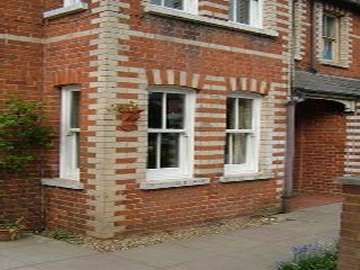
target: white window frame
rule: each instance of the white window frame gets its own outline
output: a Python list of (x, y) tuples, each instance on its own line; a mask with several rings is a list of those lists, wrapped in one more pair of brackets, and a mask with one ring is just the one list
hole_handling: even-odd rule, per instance
[(250, 0), (250, 1), (249, 24), (245, 24), (243, 23), (237, 22), (236, 17), (237, 19), (237, 8), (236, 8), (238, 0), (233, 0), (234, 2), (234, 8), (233, 10), (229, 9), (229, 12), (232, 13), (232, 22), (243, 25), (247, 25), (259, 28), (263, 28), (263, 0)]
[[(184, 102), (185, 106), (184, 111), (184, 129), (180, 130), (168, 129), (156, 129), (148, 128), (147, 134), (152, 133), (180, 133), (179, 148), (181, 149), (179, 152), (179, 168), (171, 168), (149, 169), (146, 170), (146, 180), (175, 180), (192, 178), (193, 174), (193, 164), (194, 142), (194, 124), (195, 102), (195, 93), (192, 91), (188, 91), (173, 89), (162, 89), (151, 89), (149, 93), (182, 94), (185, 96)], [(165, 127), (166, 117), (166, 106), (163, 106), (162, 111), (164, 116), (162, 120), (162, 127)], [(165, 98), (163, 94), (163, 103)], [(157, 156), (159, 157), (159, 152)]]
[(81, 0), (64, 0), (64, 4), (63, 5), (64, 7), (68, 7), (76, 4), (81, 3)]
[[(322, 32), (322, 45), (321, 58), (326, 61), (337, 62), (339, 61), (340, 47), (341, 41), (340, 43), (340, 39), (341, 33), (340, 35), (341, 28), (340, 30), (341, 19), (339, 16), (329, 13), (324, 13), (323, 16), (323, 24), (324, 22), (324, 17), (333, 17), (335, 20), (335, 37), (333, 38), (326, 36), (325, 37), (324, 28), (324, 24), (321, 30)], [(334, 58), (330, 59), (324, 57), (325, 44), (325, 40), (331, 40), (332, 42), (332, 53), (333, 57)]]
[(161, 0), (161, 4), (160, 5), (149, 3), (154, 6), (159, 6), (163, 8), (171, 10), (175, 10), (181, 12), (189, 13), (194, 15), (198, 15), (198, 0), (182, 0), (183, 2), (184, 7), (181, 11), (181, 9), (176, 9), (168, 7), (165, 6), (165, 0)]
[[(243, 133), (250, 134), (250, 138), (247, 142), (247, 147), (246, 158), (247, 162), (244, 164), (224, 164), (224, 175), (227, 176), (249, 174), (257, 173), (259, 170), (259, 156), (260, 134), (260, 126), (261, 104), (261, 98), (257, 96), (252, 96), (246, 95), (237, 94), (228, 96), (228, 98), (243, 99), (252, 100), (252, 129), (226, 129), (226, 134), (231, 133)], [(238, 102), (236, 102), (235, 110), (235, 114), (237, 117), (239, 107)], [(236, 117), (234, 122), (238, 123), (238, 118)], [(227, 143), (225, 142), (225, 148)]]
[(80, 134), (80, 128), (71, 128), (71, 101), (72, 93), (81, 91), (79, 86), (66, 86), (61, 88), (61, 124), (60, 153), (60, 178), (64, 179), (75, 180), (79, 181), (80, 177), (80, 169), (73, 167), (74, 161), (77, 157), (77, 143), (75, 133)]

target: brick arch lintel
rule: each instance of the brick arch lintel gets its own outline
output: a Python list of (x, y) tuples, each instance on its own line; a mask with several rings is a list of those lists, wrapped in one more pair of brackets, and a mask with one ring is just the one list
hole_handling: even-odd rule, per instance
[(199, 74), (190, 72), (166, 69), (149, 69), (145, 71), (146, 75), (146, 85), (174, 85), (184, 87), (192, 88), (197, 90), (201, 90), (207, 88), (205, 87), (212, 84), (214, 85), (221, 86), (226, 92), (243, 91), (241, 92), (257, 93), (263, 95), (267, 95), (269, 91), (270, 86), (269, 82), (252, 78), (242, 77), (224, 77), (212, 76), (205, 74)]
[(82, 79), (82, 73), (80, 70), (74, 69), (66, 69), (62, 70), (53, 72), (52, 76), (52, 80), (53, 84), (59, 86), (64, 85), (77, 84), (81, 84), (83, 80)]

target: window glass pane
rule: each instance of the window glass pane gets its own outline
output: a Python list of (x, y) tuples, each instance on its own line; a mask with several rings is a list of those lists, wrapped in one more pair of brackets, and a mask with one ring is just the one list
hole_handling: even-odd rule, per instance
[(325, 38), (324, 41), (323, 58), (325, 59), (332, 60), (333, 58), (333, 43), (332, 41)]
[(161, 5), (161, 0), (151, 0), (151, 4), (157, 5)]
[(155, 93), (155, 92), (149, 94), (149, 104), (148, 123), (148, 127), (151, 128), (162, 128), (162, 108), (163, 104), (162, 100), (163, 94), (161, 93)]
[(239, 109), (239, 116), (238, 114), (239, 122), (239, 129), (251, 129), (252, 127), (252, 100), (246, 99), (238, 99)]
[(247, 24), (249, 24), (250, 14), (250, 0), (237, 0), (236, 13), (236, 21), (240, 23)]
[(229, 16), (229, 19), (232, 21), (234, 21), (234, 15), (235, 1), (237, 0), (230, 0)]
[(79, 168), (80, 166), (80, 134), (78, 133), (76, 133), (76, 155), (75, 168)]
[(183, 0), (165, 0), (165, 7), (177, 9), (183, 10), (184, 9), (183, 4)]
[(184, 127), (184, 106), (185, 96), (181, 94), (167, 94), (167, 128), (170, 129), (183, 129)]
[(242, 164), (246, 163), (247, 139), (248, 135), (248, 134), (231, 134), (232, 144), (232, 148), (233, 158), (232, 163), (235, 164)]
[(226, 138), (225, 153), (225, 164), (230, 164), (230, 149), (229, 149), (231, 144), (230, 142), (231, 138), (231, 134), (226, 134)]
[(156, 163), (157, 165), (157, 138), (159, 135), (155, 133), (149, 133), (148, 136), (148, 149), (147, 164), (147, 168), (152, 169), (153, 169), (157, 167)]
[(235, 129), (235, 115), (236, 117), (235, 111), (235, 107), (236, 99), (234, 98), (228, 98), (227, 101), (227, 116), (226, 129)]
[(71, 94), (71, 101), (70, 126), (72, 128), (79, 128), (79, 124), (80, 108), (80, 92), (78, 91), (72, 91)]
[(79, 0), (64, 0), (64, 5), (65, 7), (70, 6), (76, 4), (80, 2)]
[(161, 168), (170, 168), (179, 167), (179, 138), (180, 134), (174, 133), (165, 133), (161, 134)]
[(325, 15), (323, 19), (323, 35), (327, 37), (336, 38), (336, 17), (330, 16)]

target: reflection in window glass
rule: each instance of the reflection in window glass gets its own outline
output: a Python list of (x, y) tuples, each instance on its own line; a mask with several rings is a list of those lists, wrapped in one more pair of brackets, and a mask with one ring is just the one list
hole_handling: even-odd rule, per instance
[(236, 105), (235, 107), (236, 99), (234, 98), (228, 98), (227, 101), (227, 122), (226, 128), (229, 129), (234, 129), (235, 127), (235, 119), (236, 113), (235, 114)]
[(151, 4), (157, 5), (161, 5), (162, 1), (160, 0), (151, 0)]
[(163, 94), (161, 93), (151, 93), (149, 96), (149, 107), (148, 122), (149, 128), (162, 128), (162, 118), (163, 98)]
[(250, 22), (250, 0), (237, 0), (236, 11), (236, 21), (240, 23), (247, 24), (251, 23)]
[(248, 135), (246, 134), (233, 134), (231, 135), (232, 143), (232, 147), (233, 157), (232, 164), (242, 164), (246, 163), (246, 152), (247, 140), (246, 140)]
[(80, 92), (78, 91), (75, 91), (71, 92), (71, 107), (70, 112), (71, 110), (70, 117), (70, 124), (71, 128), (79, 128), (80, 106)]
[(147, 160), (148, 168), (149, 168), (153, 169), (157, 167), (157, 140), (158, 134), (150, 133), (148, 135), (148, 155)]
[(162, 134), (161, 135), (161, 168), (172, 168), (179, 167), (179, 134), (175, 133), (164, 133)]
[(183, 0), (165, 0), (164, 3), (165, 7), (176, 9), (182, 10), (184, 9), (183, 4)]
[(251, 129), (252, 127), (252, 101), (247, 99), (238, 99), (239, 104), (239, 108), (238, 113), (239, 124), (238, 128), (241, 129)]
[(167, 94), (167, 128), (170, 129), (183, 129), (184, 125), (183, 120), (184, 122), (184, 95), (176, 94)]

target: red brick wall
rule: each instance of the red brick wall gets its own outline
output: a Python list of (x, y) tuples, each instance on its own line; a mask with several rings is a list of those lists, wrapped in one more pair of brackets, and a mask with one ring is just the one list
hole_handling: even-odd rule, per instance
[(344, 191), (345, 201), (343, 207), (341, 227), (340, 254), (339, 259), (339, 263), (338, 270), (360, 270), (360, 203), (360, 185), (345, 185), (343, 191)]
[(86, 213), (88, 208), (87, 202), (88, 196), (85, 191), (78, 191), (70, 190), (62, 188), (46, 187), (44, 190), (45, 220), (47, 229), (52, 230), (57, 229), (61, 229), (77, 233), (85, 234), (85, 232), (92, 229), (87, 226), (87, 223), (90, 218)]
[[(0, 39), (0, 110), (4, 109), (4, 102), (10, 97), (16, 96), (28, 100), (37, 101), (41, 100), (42, 86), (42, 45), (38, 43), (34, 43), (14, 40), (10, 38), (9, 40)], [(0, 175), (0, 218), (16, 219), (21, 217), (25, 218), (28, 228), (38, 230), (42, 228), (41, 190), (39, 178), (41, 173), (40, 164), (35, 164), (34, 169), (25, 176), (4, 175)], [(0, 6), (0, 34), (20, 35), (26, 38), (40, 38), (42, 34), (42, 22), (41, 18), (42, 6), (42, 0), (29, 1), (25, 0), (2, 0)]]
[(37, 231), (43, 229), (43, 215), (41, 205), (41, 187), (39, 179), (36, 177), (12, 177), (9, 176), (5, 177), (0, 177), (0, 220), (7, 220), (14, 221), (20, 218), (24, 218), (28, 229)]
[(339, 194), (341, 191), (341, 186), (335, 183), (336, 177), (343, 176), (344, 172), (346, 131), (345, 128), (345, 118), (342, 112), (343, 108), (341, 104), (329, 101), (315, 100), (309, 100), (297, 105), (296, 118), (296, 150), (294, 180), (295, 188), (296, 192), (303, 192), (333, 194)]
[[(80, 125), (81, 129), (80, 146), (81, 180), (85, 186), (84, 190), (80, 191), (62, 188), (44, 187), (45, 226), (50, 229), (55, 229), (59, 228), (79, 233), (84, 233), (92, 229), (86, 224), (90, 218), (88, 214), (89, 205), (88, 203), (91, 198), (87, 192), (87, 159), (89, 155), (87, 151), (88, 144), (86, 135), (90, 133), (88, 130), (88, 116), (91, 112), (88, 107), (91, 102), (88, 95), (94, 91), (89, 88), (89, 72), (93, 70), (90, 66), (90, 51), (92, 48), (89, 43), (94, 37), (94, 35), (88, 35), (70, 38), (66, 36), (75, 33), (92, 29), (90, 21), (95, 15), (91, 15), (91, 9), (97, 5), (91, 5), (89, 1), (82, 1), (89, 3), (89, 9), (85, 11), (56, 18), (45, 20), (43, 29), (45, 38), (58, 38), (57, 42), (50, 42), (44, 45), (44, 100), (46, 112), (50, 122), (55, 129), (56, 137), (53, 148), (47, 152), (46, 161), (46, 170), (45, 174), (47, 178), (55, 178), (59, 177), (59, 159), (61, 107), (61, 87), (67, 85), (79, 85), (81, 92)], [(46, 11), (61, 7), (63, 2), (62, 0), (47, 0), (44, 7)]]
[(117, 222), (116, 226), (126, 226), (126, 231), (130, 232), (151, 231), (161, 230), (203, 223), (231, 217), (254, 214), (260, 209), (267, 208), (275, 211), (279, 211), (279, 202), (276, 196), (276, 180), (261, 182), (251, 182), (240, 184), (227, 184), (213, 183), (207, 186), (178, 188), (150, 191), (140, 191), (137, 185), (131, 184), (127, 184), (127, 190), (120, 193), (126, 196), (126, 208), (125, 213), (115, 213), (115, 215), (121, 215), (125, 214), (126, 220)]

